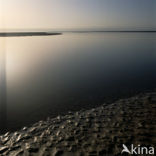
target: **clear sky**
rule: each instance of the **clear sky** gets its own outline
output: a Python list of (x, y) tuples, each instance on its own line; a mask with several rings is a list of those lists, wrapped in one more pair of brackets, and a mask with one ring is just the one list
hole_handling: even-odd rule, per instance
[(156, 0), (0, 0), (0, 29), (4, 28), (27, 29), (43, 29), (47, 28), (50, 29), (62, 29), (75, 28), (73, 29), (85, 28), (98, 29), (96, 28), (105, 29), (156, 29)]

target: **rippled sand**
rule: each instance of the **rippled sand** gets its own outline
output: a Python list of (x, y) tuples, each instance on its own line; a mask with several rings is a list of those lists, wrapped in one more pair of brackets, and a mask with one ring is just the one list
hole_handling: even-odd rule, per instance
[(66, 156), (78, 156), (82, 155), (86, 156), (107, 155), (107, 154), (114, 155), (121, 155), (122, 147), (122, 143), (128, 146), (131, 144), (138, 145), (138, 144), (146, 146), (156, 146), (156, 93), (149, 93), (145, 94), (141, 94), (132, 98), (119, 100), (114, 103), (108, 105), (104, 103), (102, 106), (88, 110), (76, 112), (74, 113), (70, 112), (64, 116), (59, 116), (55, 118), (48, 118), (47, 121), (40, 121), (36, 123), (30, 127), (24, 127), (23, 129), (13, 133), (9, 133), (9, 132), (4, 135), (0, 136), (0, 155), (15, 156), (57, 156), (61, 155)]

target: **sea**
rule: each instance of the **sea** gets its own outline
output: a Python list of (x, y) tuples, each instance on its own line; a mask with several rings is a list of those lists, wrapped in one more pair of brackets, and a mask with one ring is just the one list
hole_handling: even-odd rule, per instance
[[(1, 79), (5, 77), (5, 81), (0, 81), (2, 83), (0, 86), (1, 93), (6, 92), (4, 102), (3, 107), (0, 107), (2, 112), (5, 111), (6, 116), (5, 129), (9, 131), (19, 129), (25, 126), (28, 126), (40, 120), (45, 120), (49, 117), (53, 117), (66, 114), (70, 111), (78, 111), (84, 109), (89, 109), (103, 104), (104, 103), (110, 103), (121, 98), (126, 98), (141, 93), (154, 90), (156, 87), (156, 33), (152, 32), (90, 32), (73, 31), (71, 32), (63, 32), (62, 35), (40, 36), (0, 37), (0, 43), (1, 61), (5, 62), (5, 66), (0, 67), (3, 74), (0, 75)], [(0, 126), (3, 127), (2, 123)]]

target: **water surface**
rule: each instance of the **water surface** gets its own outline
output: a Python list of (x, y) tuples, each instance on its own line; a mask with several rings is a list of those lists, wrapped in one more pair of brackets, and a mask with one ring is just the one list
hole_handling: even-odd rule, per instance
[[(71, 110), (79, 110), (83, 108), (87, 108), (94, 107), (101, 104), (106, 101), (126, 96), (130, 96), (139, 92), (155, 89), (156, 87), (156, 33), (106, 33), (99, 32), (94, 33), (88, 32), (90, 33), (65, 33), (59, 36), (42, 36), (20, 37), (5, 37), (5, 43), (6, 66), (7, 78), (7, 125), (10, 130), (22, 127), (22, 126), (31, 124), (39, 120), (44, 119), (49, 116), (55, 116), (59, 114), (63, 114)], [(1, 36), (0, 41), (4, 40)], [(0, 51), (2, 51), (1, 46)]]

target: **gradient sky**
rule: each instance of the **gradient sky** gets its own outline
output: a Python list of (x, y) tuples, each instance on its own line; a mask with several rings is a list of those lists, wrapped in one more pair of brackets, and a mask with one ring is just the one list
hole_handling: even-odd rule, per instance
[(85, 28), (89, 28), (94, 29), (98, 28), (103, 29), (156, 29), (156, 0), (0, 0), (0, 29), (4, 28), (27, 29), (41, 29), (45, 28), (52, 29)]

